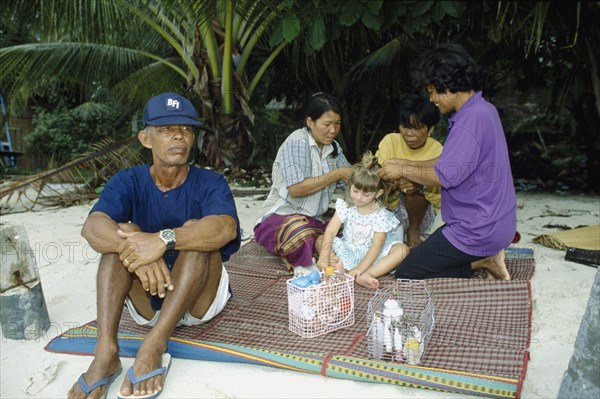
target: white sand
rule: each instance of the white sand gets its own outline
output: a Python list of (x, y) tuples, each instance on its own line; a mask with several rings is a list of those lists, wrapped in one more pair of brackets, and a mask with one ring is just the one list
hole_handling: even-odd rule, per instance
[[(63, 209), (3, 215), (0, 221), (24, 224), (37, 262), (52, 326), (41, 339), (34, 341), (17, 341), (0, 337), (0, 398), (63, 398), (76, 379), (89, 365), (92, 357), (50, 353), (42, 349), (51, 338), (73, 326), (80, 325), (95, 319), (95, 276), (98, 256), (86, 246), (79, 231), (91, 205), (83, 205)], [(548, 223), (575, 227), (600, 223), (600, 198), (596, 196), (583, 196), (518, 193), (518, 229), (523, 236), (520, 245), (534, 248), (538, 267), (532, 280), (533, 304), (533, 325), (531, 356), (522, 393), (522, 398), (555, 398), (573, 350), (575, 340), (596, 272), (596, 268), (564, 261), (564, 252), (532, 244), (531, 240), (537, 235), (557, 230), (542, 227)], [(271, 368), (264, 366), (174, 359), (161, 398), (309, 397), (382, 398), (455, 398), (468, 396), (383, 384), (363, 383)], [(250, 234), (261, 201), (250, 196), (236, 199), (243, 230)], [(110, 388), (109, 397), (116, 397), (123, 375)], [(123, 358), (124, 369), (132, 365), (133, 359)]]

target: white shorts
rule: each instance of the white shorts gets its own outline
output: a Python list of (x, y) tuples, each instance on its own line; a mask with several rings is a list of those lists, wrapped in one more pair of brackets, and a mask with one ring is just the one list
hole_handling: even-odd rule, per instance
[[(231, 293), (229, 291), (229, 277), (224, 265), (222, 268), (222, 273), (215, 299), (204, 315), (201, 319), (194, 317), (187, 311), (177, 325), (178, 326), (184, 325), (189, 326), (197, 325), (209, 322), (222, 311), (231, 297)], [(132, 318), (137, 324), (147, 326), (154, 326), (160, 314), (160, 310), (157, 311), (152, 319), (148, 320), (139, 314), (128, 295), (125, 300), (125, 304)]]

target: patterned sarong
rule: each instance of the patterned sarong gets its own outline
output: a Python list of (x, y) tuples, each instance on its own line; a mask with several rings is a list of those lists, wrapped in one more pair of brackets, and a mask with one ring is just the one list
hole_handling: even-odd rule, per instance
[[(431, 227), (433, 226), (437, 214), (432, 204), (429, 203), (421, 223), (420, 228), (420, 232), (423, 239), (427, 238), (431, 235), (432, 231)], [(406, 196), (401, 193), (399, 202), (397, 207), (394, 211), (395, 216), (399, 220), (400, 224), (403, 228), (404, 232), (406, 232), (408, 228), (409, 224), (409, 220), (408, 215), (406, 208)], [(403, 241), (405, 237), (401, 237)]]
[(284, 257), (291, 264), (295, 266), (308, 266), (313, 264), (314, 245), (317, 238), (323, 234), (326, 224), (318, 219), (299, 214), (285, 215), (280, 215), (274, 214), (269, 216), (260, 223), (254, 227), (255, 240), (262, 246), (270, 252)]

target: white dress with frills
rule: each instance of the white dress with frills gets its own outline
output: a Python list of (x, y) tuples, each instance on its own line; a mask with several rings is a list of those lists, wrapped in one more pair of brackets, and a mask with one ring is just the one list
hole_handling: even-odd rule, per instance
[(336, 212), (343, 224), (343, 236), (334, 238), (333, 245), (333, 249), (338, 258), (341, 260), (345, 269), (349, 270), (357, 266), (365, 256), (373, 241), (374, 233), (381, 232), (387, 233), (384, 245), (374, 264), (389, 253), (392, 246), (402, 242), (397, 230), (399, 222), (393, 213), (382, 207), (375, 211), (364, 215), (359, 213), (356, 206), (347, 204), (343, 199), (338, 199), (335, 206)]

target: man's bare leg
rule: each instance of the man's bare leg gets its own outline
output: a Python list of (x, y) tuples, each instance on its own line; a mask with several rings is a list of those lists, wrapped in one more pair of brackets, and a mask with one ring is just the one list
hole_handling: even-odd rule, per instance
[(396, 268), (408, 254), (410, 250), (406, 244), (395, 244), (390, 250), (389, 254), (384, 257), (378, 262), (361, 274), (355, 278), (356, 283), (367, 288), (377, 289), (379, 286), (379, 282), (378, 278), (390, 272)]
[(409, 225), (407, 228), (407, 240), (406, 244), (411, 248), (421, 243), (421, 225), (427, 210), (429, 203), (423, 194), (413, 193), (405, 193), (405, 206), (408, 217)]
[[(132, 279), (131, 275), (123, 265), (117, 254), (104, 254), (100, 260), (97, 277), (97, 311), (98, 339), (95, 349), (94, 359), (84, 375), (85, 381), (90, 385), (101, 379), (110, 375), (117, 371), (121, 366), (120, 360), (118, 356), (119, 351), (117, 337), (118, 326), (121, 316), (126, 295), (131, 286)], [(81, 389), (78, 383), (74, 383), (67, 396), (70, 399), (83, 399), (87, 396)], [(99, 398), (103, 396), (107, 387), (97, 387), (91, 392), (89, 398)]]
[(506, 280), (510, 280), (511, 278), (506, 266), (505, 261), (505, 251), (501, 250), (499, 253), (493, 256), (471, 263), (471, 269), (476, 270), (481, 268), (485, 268), (488, 273), (492, 275), (495, 279)]
[[(203, 253), (188, 251), (181, 251), (171, 273), (174, 290), (167, 293), (157, 322), (144, 339), (136, 357), (133, 367), (133, 372), (138, 377), (156, 369), (162, 367), (162, 354), (166, 351), (168, 340), (177, 324), (188, 310), (193, 317), (201, 319), (204, 315), (214, 300), (221, 277), (222, 268), (221, 257), (218, 251), (211, 253)], [(120, 391), (123, 396), (134, 394), (136, 396), (151, 394), (162, 389), (164, 382), (164, 375), (158, 375), (133, 386), (126, 375)], [(154, 316), (154, 312), (150, 309), (146, 295), (140, 283), (136, 280), (130, 293), (130, 298), (138, 311), (143, 317), (151, 320)]]

